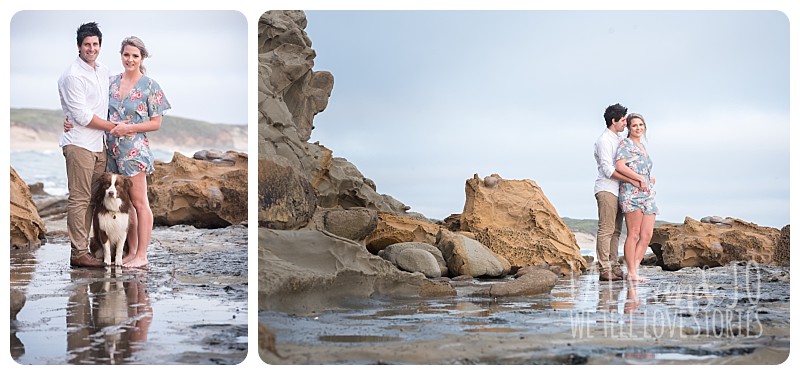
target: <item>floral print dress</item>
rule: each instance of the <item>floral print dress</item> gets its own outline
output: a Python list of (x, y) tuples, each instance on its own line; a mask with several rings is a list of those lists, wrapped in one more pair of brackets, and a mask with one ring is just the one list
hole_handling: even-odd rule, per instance
[[(144, 75), (138, 80), (130, 92), (124, 94), (120, 93), (120, 85), (122, 73), (111, 78), (108, 120), (112, 122), (118, 122), (127, 120), (131, 125), (146, 122), (152, 117), (162, 115), (171, 107), (158, 83), (154, 80)], [(152, 174), (154, 170), (154, 160), (146, 133), (142, 132), (117, 138), (106, 131), (107, 160), (107, 171), (128, 176), (134, 176), (141, 172)]]
[(632, 184), (625, 182), (620, 182), (619, 199), (619, 203), (623, 212), (627, 213), (640, 210), (645, 214), (657, 214), (659, 213), (655, 203), (655, 191), (650, 180), (650, 174), (652, 167), (652, 161), (646, 151), (639, 148), (634, 141), (628, 138), (624, 138), (620, 143), (617, 151), (616, 160), (624, 159), (627, 166), (640, 175), (644, 176), (647, 181), (649, 189), (648, 191), (641, 190)]

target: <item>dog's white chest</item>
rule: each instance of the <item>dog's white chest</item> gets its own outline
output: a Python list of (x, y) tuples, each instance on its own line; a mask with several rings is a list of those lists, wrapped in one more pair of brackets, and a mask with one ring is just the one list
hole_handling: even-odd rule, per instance
[(99, 214), (98, 219), (100, 228), (108, 237), (112, 244), (117, 243), (125, 238), (127, 231), (129, 219), (129, 214), (120, 212), (107, 212)]

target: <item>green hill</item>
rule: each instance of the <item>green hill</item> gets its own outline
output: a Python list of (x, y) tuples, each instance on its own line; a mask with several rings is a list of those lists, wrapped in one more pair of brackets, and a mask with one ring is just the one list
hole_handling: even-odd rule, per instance
[[(167, 115), (163, 118), (162, 126), (158, 131), (147, 133), (152, 145), (157, 146), (188, 148), (211, 148), (223, 150), (230, 150), (247, 151), (247, 125), (235, 125), (217, 124), (186, 118)], [(26, 135), (35, 138), (32, 140), (51, 143), (57, 141), (63, 129), (63, 115), (61, 110), (54, 110), (23, 108), (12, 108), (10, 114), (12, 133), (11, 148), (15, 149), (14, 136), (14, 128), (24, 129)]]
[[(592, 235), (596, 235), (598, 226), (598, 219), (575, 219), (566, 217), (562, 217), (562, 219), (569, 228), (574, 232), (578, 232), (587, 233)], [(661, 225), (670, 222), (656, 220), (655, 227), (657, 227)], [(623, 223), (622, 235), (625, 235), (627, 231), (624, 222)]]

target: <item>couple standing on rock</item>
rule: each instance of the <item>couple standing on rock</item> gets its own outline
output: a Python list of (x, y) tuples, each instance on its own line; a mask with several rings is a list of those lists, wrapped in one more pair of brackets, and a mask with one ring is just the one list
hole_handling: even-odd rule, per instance
[[(599, 216), (596, 247), (600, 281), (617, 281), (625, 278), (630, 281), (647, 281), (648, 279), (638, 275), (638, 268), (651, 241), (655, 220), (655, 215), (659, 213), (655, 203), (654, 179), (651, 175), (652, 161), (641, 140), (646, 137), (646, 125), (643, 117), (635, 113), (627, 114), (627, 108), (617, 103), (606, 108), (604, 115), (606, 129), (596, 141), (594, 147), (594, 156), (597, 164), (598, 176), (595, 182), (594, 192), (598, 207)], [(624, 245), (624, 256), (628, 271), (627, 278), (619, 267), (617, 255), (624, 213), (627, 230), (627, 235)], [(627, 138), (623, 138), (620, 134), (627, 126), (628, 130)]]

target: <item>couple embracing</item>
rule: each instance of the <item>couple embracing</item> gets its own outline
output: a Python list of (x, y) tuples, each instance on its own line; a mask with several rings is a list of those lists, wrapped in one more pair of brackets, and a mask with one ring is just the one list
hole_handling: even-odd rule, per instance
[[(655, 215), (659, 213), (655, 203), (654, 179), (651, 175), (652, 161), (642, 141), (646, 136), (646, 125), (643, 117), (635, 113), (627, 114), (627, 108), (617, 103), (606, 108), (604, 115), (606, 129), (596, 141), (594, 147), (594, 156), (597, 164), (598, 176), (595, 182), (594, 192), (598, 207), (598, 227), (596, 248), (600, 281), (613, 281), (625, 279), (635, 282), (649, 280), (638, 275), (638, 268), (651, 241), (655, 220)], [(620, 268), (617, 258), (623, 215), (626, 223), (627, 234), (624, 245), (624, 257), (628, 272), (626, 277)], [(622, 137), (622, 132), (628, 127), (627, 137)]]
[(66, 118), (59, 143), (66, 161), (69, 196), (68, 201), (67, 226), (71, 245), (70, 265), (74, 267), (104, 267), (104, 263), (93, 256), (89, 249), (89, 233), (92, 221), (91, 187), (94, 180), (105, 171), (128, 176), (132, 183), (129, 193), (132, 205), (127, 239), (129, 255), (123, 260), (122, 267), (142, 267), (148, 264), (147, 253), (153, 226), (153, 216), (148, 202), (146, 174), (153, 174), (153, 159), (146, 133), (160, 129), (163, 114), (171, 107), (157, 82), (146, 75), (142, 63), (149, 55), (144, 43), (138, 37), (128, 37), (122, 41), (120, 51), (123, 72), (113, 76), (105, 65), (97, 61), (102, 46), (102, 34), (95, 21), (80, 25), (77, 31), (78, 56), (58, 79), (58, 87), (62, 109)]

